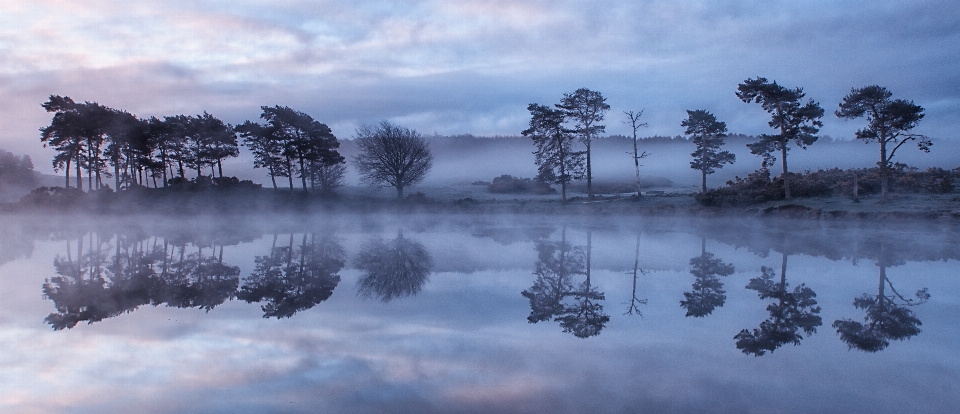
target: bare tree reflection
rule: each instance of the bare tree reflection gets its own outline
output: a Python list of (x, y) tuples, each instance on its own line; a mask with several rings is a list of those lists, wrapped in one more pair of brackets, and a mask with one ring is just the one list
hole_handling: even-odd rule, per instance
[(691, 292), (683, 292), (685, 299), (680, 301), (680, 305), (687, 310), (685, 317), (704, 317), (712, 313), (715, 308), (724, 306), (726, 298), (722, 282), (718, 276), (728, 276), (734, 273), (734, 266), (714, 257), (711, 253), (705, 252), (706, 237), (702, 237), (701, 244), (701, 256), (690, 259), (691, 273), (695, 278)]
[[(551, 242), (545, 241), (537, 242), (538, 259), (534, 272), (537, 277), (533, 286), (520, 293), (530, 301), (531, 313), (528, 317), (528, 322), (533, 323), (552, 319), (560, 324), (564, 332), (571, 333), (578, 337), (583, 338), (598, 335), (610, 317), (603, 313), (603, 305), (597, 302), (604, 299), (604, 294), (592, 286), (590, 274), (590, 256), (592, 245), (592, 235), (589, 231), (587, 248), (570, 246), (566, 241), (566, 229), (563, 228), (561, 242)], [(585, 276), (584, 282), (574, 289), (572, 280), (575, 274)]]
[(365, 243), (356, 258), (357, 268), (366, 273), (358, 280), (358, 295), (369, 298), (376, 298), (385, 303), (398, 298), (415, 295), (420, 292), (427, 279), (432, 267), (432, 259), (424, 246), (418, 242), (404, 237), (401, 231), (394, 240), (385, 241), (379, 238), (373, 239)]
[(330, 297), (340, 281), (340, 277), (337, 273), (344, 267), (346, 254), (341, 244), (332, 237), (322, 237), (318, 240), (315, 234), (311, 234), (309, 244), (306, 232), (298, 248), (294, 250), (294, 235), (291, 233), (289, 246), (276, 247), (276, 234), (269, 256), (256, 256), (254, 272), (245, 281), (238, 294), (239, 299), (249, 302), (268, 302), (261, 306), (265, 318), (274, 317), (278, 318), (291, 317), (296, 313), (310, 308)]
[(635, 257), (633, 269), (632, 273), (633, 279), (631, 298), (627, 312), (623, 315), (642, 315), (637, 305), (643, 305), (647, 304), (647, 299), (639, 299), (636, 294), (638, 273), (645, 275), (649, 274), (644, 270), (639, 268), (640, 242), (640, 236), (638, 233), (636, 240)]
[[(866, 293), (854, 299), (853, 306), (866, 312), (863, 323), (848, 319), (835, 320), (832, 325), (837, 331), (842, 341), (846, 343), (850, 349), (854, 348), (868, 352), (877, 352), (886, 348), (892, 340), (902, 341), (919, 334), (922, 323), (907, 306), (919, 305), (927, 301), (930, 296), (925, 287), (915, 293), (914, 298), (907, 299), (896, 290), (886, 275), (887, 266), (893, 264), (885, 253), (885, 244), (881, 242), (881, 253), (878, 261), (879, 271), (878, 291), (875, 297)], [(888, 286), (891, 293), (885, 292)]]
[(761, 277), (751, 279), (746, 288), (757, 291), (760, 299), (771, 298), (777, 300), (766, 307), (771, 317), (761, 323), (759, 329), (743, 330), (735, 336), (737, 348), (744, 353), (759, 356), (764, 355), (767, 351), (772, 352), (784, 344), (791, 343), (798, 346), (803, 338), (802, 331), (808, 336), (816, 332), (816, 328), (823, 324), (819, 314), (821, 309), (817, 304), (815, 291), (802, 284), (790, 291), (785, 280), (787, 257), (784, 253), (779, 284), (774, 281), (775, 274), (774, 270), (765, 266), (761, 268)]

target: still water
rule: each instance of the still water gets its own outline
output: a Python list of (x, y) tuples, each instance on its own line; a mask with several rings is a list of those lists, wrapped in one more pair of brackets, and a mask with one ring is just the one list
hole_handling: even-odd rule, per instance
[(956, 412), (960, 407), (960, 236), (956, 225), (940, 223), (823, 223), (811, 221), (735, 221), (623, 217), (401, 216), (334, 215), (303, 217), (250, 216), (209, 219), (67, 217), (41, 220), (0, 216), (0, 412), (188, 412), (774, 412), (913, 413)]

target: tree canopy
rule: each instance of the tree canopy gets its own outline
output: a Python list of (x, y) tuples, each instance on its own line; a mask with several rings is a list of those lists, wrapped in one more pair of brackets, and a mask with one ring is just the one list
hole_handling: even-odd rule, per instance
[(764, 110), (771, 114), (772, 120), (767, 124), (780, 132), (774, 135), (763, 135), (756, 143), (748, 144), (752, 154), (764, 156), (764, 167), (770, 166), (775, 160), (774, 152), (779, 151), (782, 163), (785, 199), (791, 199), (788, 174), (787, 153), (791, 142), (803, 149), (812, 144), (819, 138), (815, 135), (822, 125), (821, 121), (824, 111), (812, 98), (802, 105), (801, 100), (806, 96), (801, 88), (789, 89), (761, 77), (754, 79), (748, 79), (738, 86), (737, 96), (744, 102), (749, 103), (753, 102), (761, 104)]
[(861, 88), (853, 88), (840, 104), (840, 109), (835, 111), (835, 115), (841, 118), (854, 119), (866, 116), (867, 126), (856, 132), (856, 138), (868, 142), (878, 142), (880, 147), (880, 159), (878, 163), (881, 175), (881, 202), (885, 202), (887, 198), (891, 161), (898, 149), (908, 141), (916, 141), (920, 150), (929, 152), (931, 141), (924, 136), (909, 133), (924, 116), (922, 107), (904, 99), (892, 99), (892, 92), (878, 85), (872, 85)]
[(402, 197), (404, 188), (421, 182), (433, 166), (433, 156), (425, 139), (417, 131), (395, 125), (385, 121), (375, 126), (362, 126), (357, 131), (356, 144), (360, 153), (354, 157), (354, 162), (364, 182), (376, 186), (391, 186), (396, 188), (398, 199)]
[(532, 114), (528, 129), (524, 130), (522, 134), (531, 138), (537, 148), (534, 152), (536, 165), (538, 166), (538, 180), (560, 185), (562, 200), (566, 201), (566, 187), (569, 182), (582, 178), (584, 174), (584, 152), (571, 150), (571, 145), (574, 138), (573, 131), (564, 127), (565, 116), (564, 111), (537, 104), (529, 104), (528, 111)]
[(721, 151), (720, 147), (725, 143), (723, 139), (726, 135), (727, 129), (725, 123), (717, 120), (714, 115), (705, 110), (688, 111), (688, 118), (682, 122), (681, 126), (686, 127), (685, 135), (690, 136), (697, 149), (692, 153), (693, 159), (690, 164), (691, 168), (702, 172), (702, 192), (706, 193), (706, 176), (715, 172), (715, 169), (722, 168), (724, 164), (734, 164), (736, 155), (728, 151)]

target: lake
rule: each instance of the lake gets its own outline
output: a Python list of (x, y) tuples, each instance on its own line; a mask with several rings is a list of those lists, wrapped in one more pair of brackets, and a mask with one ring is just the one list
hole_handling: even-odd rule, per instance
[(243, 216), (185, 219), (157, 217), (0, 217), (0, 411), (21, 413), (210, 412), (623, 412), (944, 413), (960, 408), (960, 233), (955, 223), (777, 221), (604, 216), (598, 217), (479, 215), (333, 215)]

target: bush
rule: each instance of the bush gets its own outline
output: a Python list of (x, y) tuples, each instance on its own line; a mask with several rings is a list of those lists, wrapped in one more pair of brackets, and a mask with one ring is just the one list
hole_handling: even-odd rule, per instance
[[(852, 196), (854, 174), (855, 172), (860, 195), (878, 194), (881, 190), (881, 178), (878, 168), (842, 170), (836, 168), (828, 170), (808, 171), (801, 173), (790, 173), (791, 193), (793, 197), (811, 197)], [(779, 176), (771, 178), (769, 170), (761, 169), (752, 173), (745, 179), (739, 177), (727, 182), (725, 187), (709, 190), (704, 194), (699, 194), (695, 196), (699, 203), (706, 206), (720, 206), (724, 205), (741, 206), (783, 199), (783, 181)], [(953, 176), (960, 173), (960, 169), (948, 170), (933, 168), (923, 171), (900, 164), (895, 164), (891, 169), (889, 179), (891, 191), (916, 193), (923, 192), (938, 194), (945, 194), (954, 192)]]
[(528, 178), (519, 178), (508, 175), (502, 175), (496, 178), (487, 186), (489, 192), (503, 194), (531, 193), (538, 194), (553, 194), (557, 192), (548, 183), (541, 181)]

